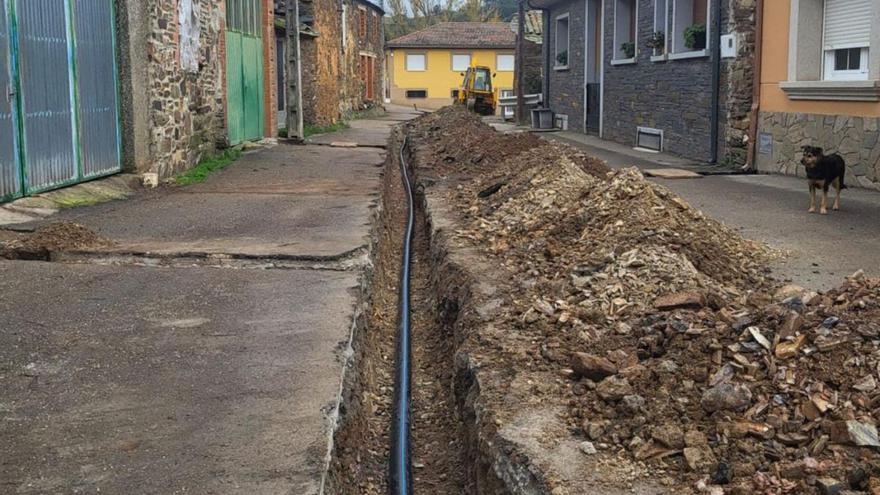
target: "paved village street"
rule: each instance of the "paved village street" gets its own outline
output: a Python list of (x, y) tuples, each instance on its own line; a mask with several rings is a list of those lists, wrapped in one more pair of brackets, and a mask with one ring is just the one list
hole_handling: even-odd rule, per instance
[(97, 494), (122, 495), (880, 495), (880, 0), (0, 0), (0, 495)]
[[(249, 153), (202, 185), (146, 191), (128, 200), (65, 211), (51, 220), (73, 220), (117, 241), (117, 246), (81, 263), (0, 262), (0, 364), (0, 493), (176, 493), (317, 494), (326, 461), (332, 414), (341, 385), (344, 351), (349, 341), (361, 273), (365, 266), (371, 216), (377, 205), (384, 151), (375, 147), (339, 148), (320, 145), (282, 145)], [(386, 142), (393, 117), (371, 123), (371, 132), (347, 131), (345, 140)], [(148, 253), (163, 257), (134, 261), (122, 253)], [(230, 261), (225, 269), (210, 261)]]

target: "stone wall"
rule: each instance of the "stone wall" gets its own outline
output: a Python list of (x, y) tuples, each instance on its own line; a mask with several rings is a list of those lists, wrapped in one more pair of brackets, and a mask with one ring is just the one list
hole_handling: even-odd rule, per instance
[(194, 12), (198, 22), (198, 71), (185, 71), (181, 63), (178, 0), (148, 0), (149, 33), (147, 39), (148, 84), (146, 88), (149, 100), (149, 140), (150, 171), (166, 177), (187, 169), (197, 162), (203, 155), (214, 152), (217, 147), (224, 145), (226, 138), (224, 88), (224, 64), (222, 46), (225, 14), (221, 3), (205, 0), (192, 0)]
[[(584, 59), (585, 3), (581, 0), (561, 4), (549, 10), (549, 22), (544, 27), (548, 34), (548, 42), (544, 43), (545, 56), (550, 56), (550, 65), (548, 77), (549, 104), (554, 113), (567, 115), (568, 121), (568, 130), (584, 132)], [(569, 41), (568, 68), (561, 70), (554, 69), (555, 55), (556, 17), (569, 13)]]
[(634, 64), (613, 66), (611, 62), (614, 51), (613, 40), (613, 17), (606, 6), (605, 16), (604, 67), (604, 138), (634, 146), (638, 126), (660, 129), (664, 132), (664, 151), (699, 161), (709, 161), (711, 152), (710, 137), (712, 98), (712, 62), (710, 57), (654, 62), (650, 60), (652, 53), (645, 43), (653, 31), (654, 0), (638, 0), (638, 53)]
[(761, 112), (759, 119), (757, 165), (760, 172), (777, 173), (805, 177), (805, 169), (800, 163), (802, 145), (823, 147), (826, 154), (839, 153), (847, 164), (846, 185), (880, 190), (880, 124), (880, 118), (775, 112)]
[(315, 64), (302, 63), (303, 86), (309, 80), (315, 89), (311, 94), (311, 101), (305, 106), (311, 106), (312, 120), (304, 119), (306, 123), (323, 126), (335, 123), (340, 120), (340, 77), (341, 55), (341, 26), (338, 0), (311, 0), (311, 11), (314, 18), (313, 28), (318, 34), (314, 41)]
[(755, 18), (756, 0), (727, 0), (729, 12), (727, 19), (725, 32), (737, 34), (738, 50), (737, 57), (732, 59), (722, 59), (721, 86), (721, 132), (719, 136), (720, 159), (724, 165), (741, 166), (746, 163), (747, 147), (747, 139), (753, 92), (755, 37)]
[[(379, 105), (382, 98), (382, 82), (384, 78), (384, 26), (382, 14), (367, 2), (359, 0), (345, 0), (347, 20), (346, 24), (347, 32), (340, 71), (340, 111), (343, 116)], [(361, 73), (361, 55), (366, 55), (372, 57), (374, 66), (373, 87), (373, 98), (368, 100), (366, 88)], [(367, 23), (366, 36), (361, 36), (359, 28), (359, 11), (365, 8)]]
[(317, 80), (317, 72), (315, 68), (317, 65), (317, 45), (316, 38), (310, 35), (300, 34), (300, 40), (302, 89), (303, 121), (308, 124), (316, 124), (319, 122), (317, 105), (318, 101)]

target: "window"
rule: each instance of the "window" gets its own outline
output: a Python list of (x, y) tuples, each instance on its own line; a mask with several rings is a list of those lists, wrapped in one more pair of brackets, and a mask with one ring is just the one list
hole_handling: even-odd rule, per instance
[(637, 5), (635, 0), (615, 0), (614, 15), (614, 38), (613, 61), (624, 62), (631, 62), (635, 60), (637, 43), (636, 36)]
[(566, 13), (557, 17), (556, 20), (555, 48), (554, 55), (555, 55), (554, 68), (558, 70), (567, 69), (569, 66), (569, 14)]
[(359, 37), (364, 40), (367, 36), (367, 13), (366, 8), (358, 7)]
[(652, 57), (662, 57), (666, 52), (668, 44), (667, 36), (668, 10), (667, 0), (654, 0), (654, 8), (653, 31), (648, 41), (648, 45), (652, 50)]
[(427, 98), (427, 91), (425, 90), (407, 90), (406, 93), (406, 98), (417, 99), (422, 99)]
[(405, 60), (406, 68), (407, 71), (426, 71), (426, 57), (424, 53), (420, 53), (416, 54), (408, 53)]
[(512, 54), (498, 54), (496, 57), (496, 70), (506, 72), (514, 70), (515, 64), (515, 56)]
[(471, 54), (452, 54), (452, 65), (451, 70), (457, 72), (464, 72), (470, 67), (471, 63)]
[(880, 42), (880, 26), (872, 20), (880, 18), (880, 2), (873, 0), (791, 0), (788, 48), (788, 80), (780, 83), (780, 87), (792, 100), (880, 101)]
[(457, 99), (459, 95), (459, 89), (452, 89), (451, 92), (451, 96), (453, 99)]
[(871, 38), (871, 21), (872, 11), (871, 0), (826, 0), (824, 11), (824, 30), (823, 34), (825, 59), (824, 64), (824, 80), (868, 80), (868, 55)]
[(701, 56), (706, 55), (707, 41), (709, 37), (709, 29), (708, 14), (710, 10), (709, 0), (673, 0), (673, 11), (672, 28), (670, 36), (672, 54), (685, 54), (689, 56)]
[(374, 96), (375, 76), (375, 61), (374, 57), (367, 55), (360, 55), (360, 76), (365, 88), (364, 95), (364, 100), (368, 101), (372, 101)]

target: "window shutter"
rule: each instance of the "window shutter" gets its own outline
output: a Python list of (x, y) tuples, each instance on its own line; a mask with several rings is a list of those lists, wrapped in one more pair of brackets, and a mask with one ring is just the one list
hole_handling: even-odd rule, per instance
[(871, 0), (825, 0), (825, 13), (824, 44), (826, 50), (833, 50), (845, 48), (863, 47), (869, 45), (871, 34), (872, 7)]

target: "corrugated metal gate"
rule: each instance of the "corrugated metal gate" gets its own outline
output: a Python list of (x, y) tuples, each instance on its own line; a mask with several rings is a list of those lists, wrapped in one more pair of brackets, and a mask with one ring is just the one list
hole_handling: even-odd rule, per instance
[(113, 0), (0, 0), (0, 83), (6, 92), (0, 106), (0, 201), (75, 183), (120, 171), (121, 167)]
[(227, 28), (226, 33), (227, 74), (227, 105), (229, 140), (231, 144), (237, 144), (245, 140), (260, 139), (263, 134), (264, 107), (263, 98), (263, 43), (261, 31), (262, 13), (261, 0), (227, 0)]

